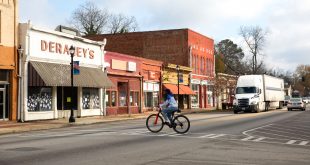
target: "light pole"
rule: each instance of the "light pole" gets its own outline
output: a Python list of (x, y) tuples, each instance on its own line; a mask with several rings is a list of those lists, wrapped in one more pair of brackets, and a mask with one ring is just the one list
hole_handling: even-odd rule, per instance
[(72, 100), (73, 96), (73, 58), (75, 51), (75, 46), (74, 48), (71, 44), (71, 48), (70, 46), (69, 50), (71, 57), (71, 64), (70, 62), (71, 66), (71, 95), (70, 102), (71, 112), (69, 120), (69, 123), (71, 123), (75, 122), (75, 119), (73, 109), (73, 98)]
[(177, 99), (178, 101), (178, 111), (179, 109), (179, 78), (180, 80), (179, 76), (179, 72), (180, 68), (178, 64), (176, 67), (177, 71), (177, 79), (178, 93)]

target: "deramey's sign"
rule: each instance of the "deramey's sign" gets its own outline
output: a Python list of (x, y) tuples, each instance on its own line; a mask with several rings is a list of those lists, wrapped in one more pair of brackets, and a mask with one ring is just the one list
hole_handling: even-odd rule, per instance
[(74, 61), (80, 61), (81, 64), (102, 65), (103, 60), (101, 46), (72, 39), (57, 35), (56, 34), (46, 33), (39, 31), (32, 30), (29, 34), (30, 38), (29, 43), (30, 47), (30, 51), (29, 56), (33, 57), (37, 57), (46, 59), (57, 60), (68, 61), (70, 64), (71, 58), (70, 54), (69, 49), (71, 45), (75, 47)]

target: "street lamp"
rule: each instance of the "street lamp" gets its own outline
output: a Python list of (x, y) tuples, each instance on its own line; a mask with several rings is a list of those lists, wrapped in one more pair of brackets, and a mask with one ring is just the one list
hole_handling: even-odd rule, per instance
[(179, 78), (180, 80), (179, 73), (180, 69), (179, 65), (176, 66), (177, 72), (177, 82), (178, 90), (178, 94), (177, 99), (178, 97), (177, 101), (178, 99), (178, 111), (179, 109)]
[(72, 100), (73, 96), (73, 58), (75, 51), (75, 47), (74, 47), (71, 45), (70, 49), (69, 47), (69, 52), (71, 56), (71, 64), (70, 62), (71, 66), (71, 95), (70, 102), (71, 112), (69, 120), (69, 123), (71, 123), (75, 122), (75, 119), (73, 109), (73, 98)]

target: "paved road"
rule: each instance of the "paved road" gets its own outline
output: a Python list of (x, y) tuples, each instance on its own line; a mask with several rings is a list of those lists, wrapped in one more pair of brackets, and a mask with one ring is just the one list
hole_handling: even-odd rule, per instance
[(123, 164), (139, 164), (143, 165), (156, 164), (202, 164), (285, 164), (289, 165), (294, 164), (310, 164), (310, 110), (304, 111), (287, 111), (284, 109), (260, 113), (255, 113), (233, 114), (228, 112), (224, 113), (214, 113), (194, 114), (188, 115), (192, 125), (190, 131), (184, 135), (174, 133), (172, 129), (166, 128), (157, 134), (151, 133), (145, 128), (145, 120), (137, 120), (116, 122), (83, 126), (41, 131), (23, 133), (10, 135), (0, 136), (0, 165), (14, 164), (33, 165), (39, 165), (64, 164), (68, 165)]

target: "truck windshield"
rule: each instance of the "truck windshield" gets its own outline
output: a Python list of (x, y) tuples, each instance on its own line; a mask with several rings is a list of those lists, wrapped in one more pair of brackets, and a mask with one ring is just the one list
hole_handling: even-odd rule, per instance
[(258, 93), (258, 89), (255, 87), (237, 87), (236, 92), (236, 94), (240, 94), (253, 93)]

